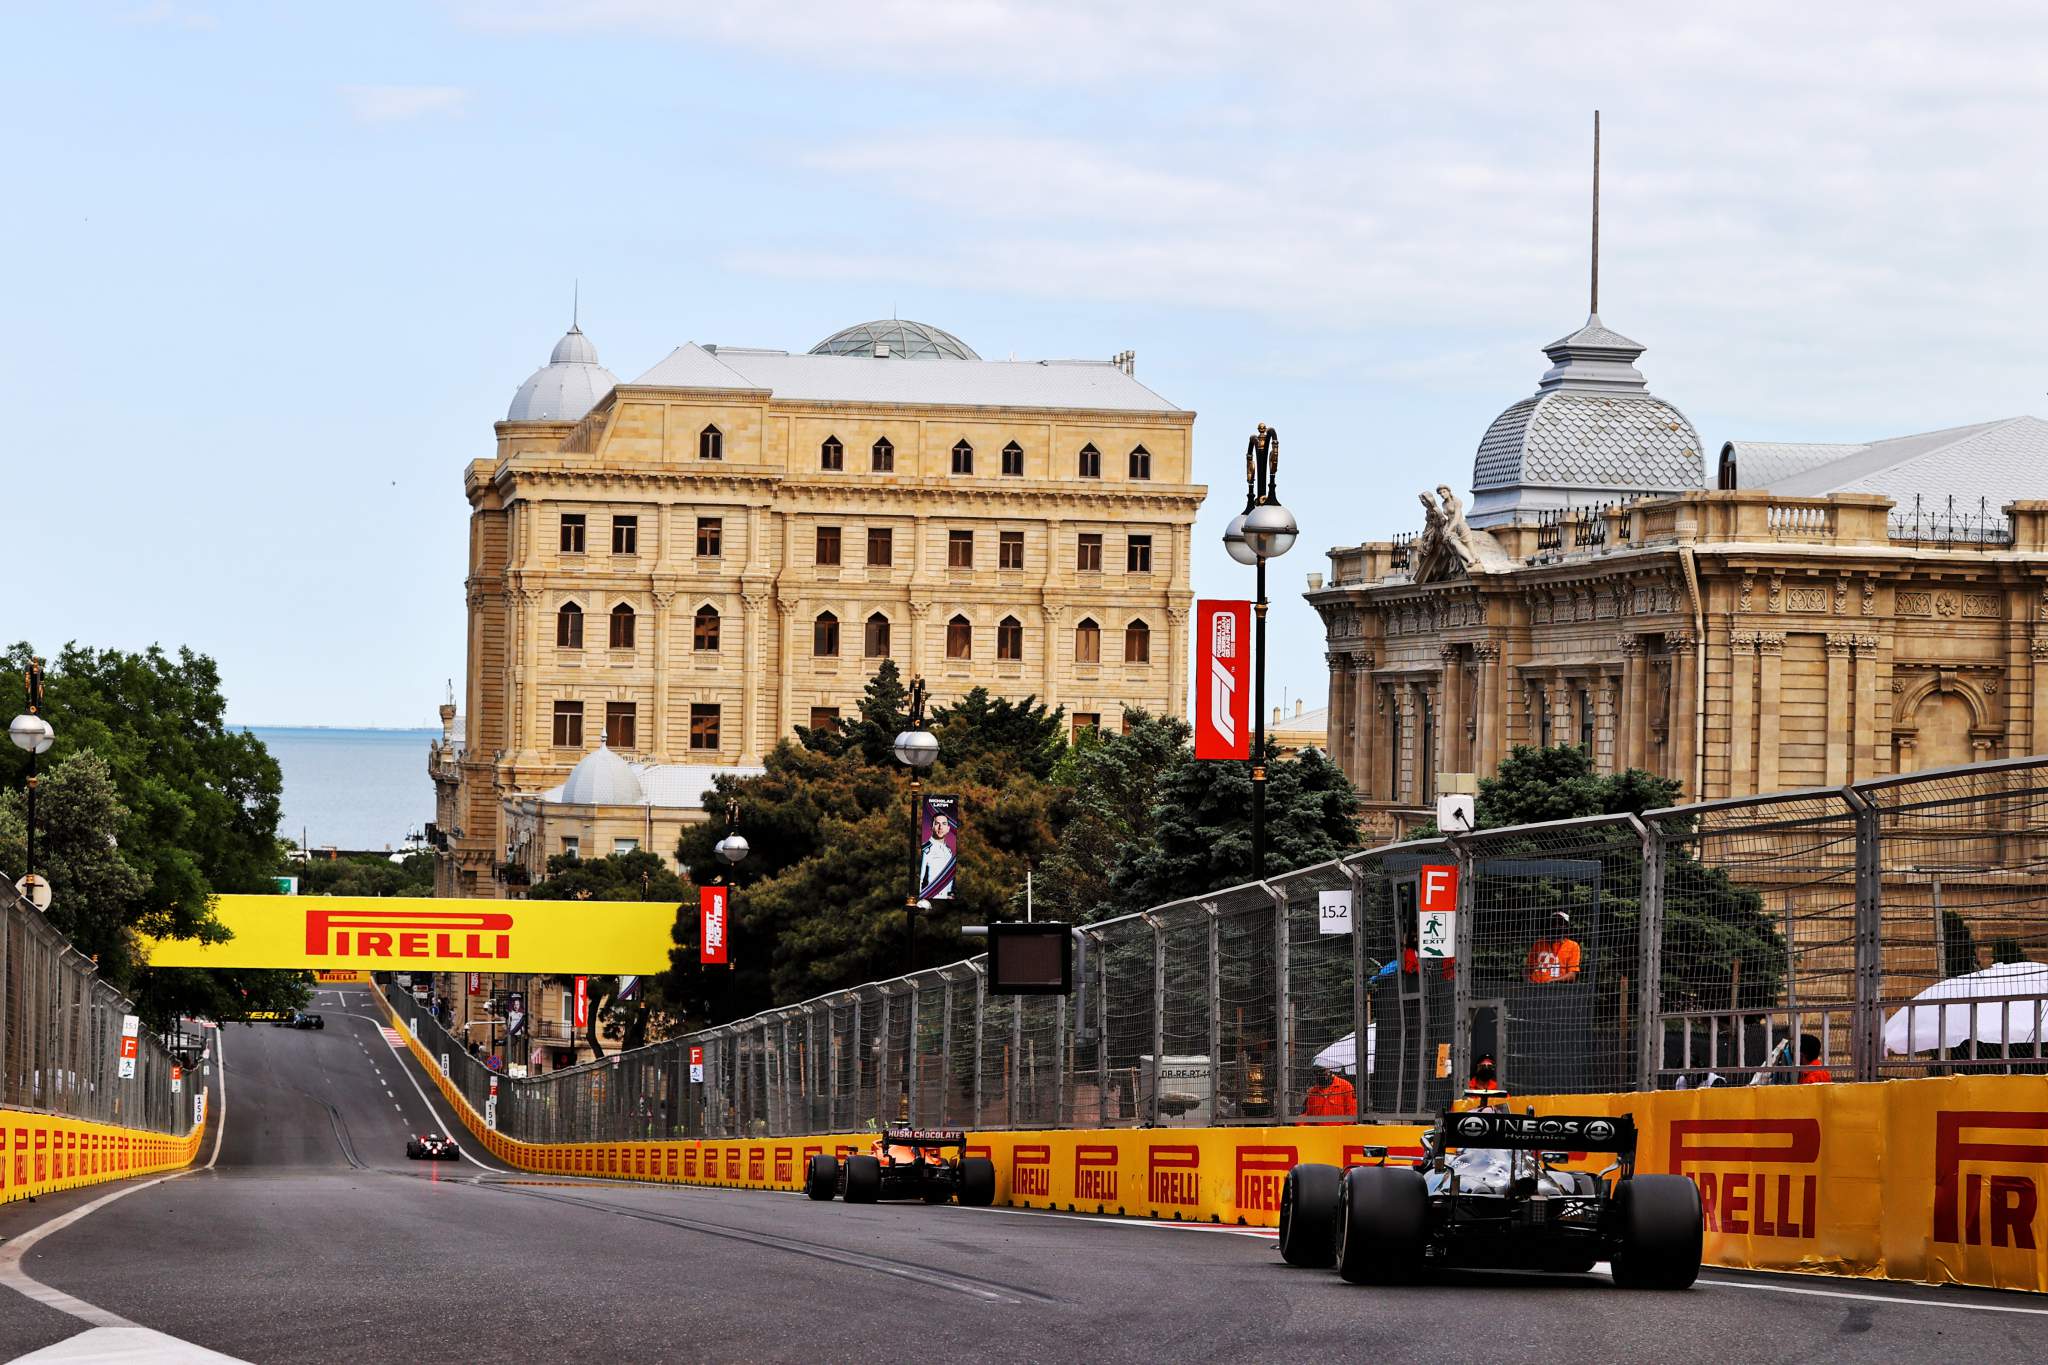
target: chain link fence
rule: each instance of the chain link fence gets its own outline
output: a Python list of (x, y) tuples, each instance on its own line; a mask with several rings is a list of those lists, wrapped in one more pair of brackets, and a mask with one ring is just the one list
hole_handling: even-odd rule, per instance
[(1716, 1085), (2048, 1069), (2048, 759), (2017, 759), (1812, 791), (1409, 841), (1077, 929), (1076, 990), (1058, 997), (991, 995), (981, 957), (858, 987), (542, 1077), (497, 1078), (402, 992), (390, 992), (475, 1107), (511, 1137), (539, 1140), (744, 1137), (856, 1131), (891, 1121), (976, 1128), (1191, 1126), (1415, 1118), (1441, 1109), (1484, 1055), (1515, 1094), (1567, 1094)]
[(0, 887), (0, 982), (4, 982), (4, 1002), (0, 1002), (0, 1105), (174, 1135), (189, 1133), (193, 1120), (192, 1094), (198, 1078), (172, 1092), (172, 1067), (189, 1065), (195, 1057), (176, 1058), (159, 1039), (143, 1031), (138, 1037), (134, 1076), (119, 1076), (123, 1020), (135, 1010), (131, 1002), (94, 974), (93, 964), (11, 889)]

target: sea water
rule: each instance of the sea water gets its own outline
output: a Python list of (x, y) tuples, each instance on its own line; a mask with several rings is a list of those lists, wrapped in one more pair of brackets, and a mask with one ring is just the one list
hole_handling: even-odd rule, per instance
[(294, 846), (304, 839), (315, 849), (331, 846), (346, 850), (396, 849), (434, 817), (434, 792), (427, 770), (428, 745), (440, 735), (437, 729), (396, 730), (307, 727), (244, 727), (264, 743), (283, 771), (283, 813), (278, 834)]

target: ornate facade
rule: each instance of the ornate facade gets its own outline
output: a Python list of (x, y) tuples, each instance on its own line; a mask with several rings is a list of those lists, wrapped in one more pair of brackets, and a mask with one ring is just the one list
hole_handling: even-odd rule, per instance
[(643, 789), (702, 788), (709, 770), (750, 767), (793, 729), (849, 714), (883, 658), (927, 679), (941, 702), (976, 685), (1065, 707), (1078, 725), (1113, 720), (1126, 705), (1179, 714), (1185, 703), (1190, 530), (1205, 490), (1191, 481), (1191, 414), (1137, 383), (1128, 355), (1108, 362), (983, 362), (951, 335), (913, 323), (881, 322), (837, 334), (806, 355), (686, 344), (630, 384), (613, 381), (579, 332), (572, 332), (498, 425), (496, 457), (470, 465), (469, 658), (463, 741), (435, 750), (444, 894), (493, 895), (503, 863), (537, 863), (559, 849), (514, 846), (580, 759), (601, 742), (630, 761)]
[[(1331, 671), (1330, 751), (1365, 795), (1371, 829), (1390, 836), (1426, 817), (1447, 773), (1489, 775), (1513, 744), (1585, 744), (1602, 772), (1637, 766), (1678, 780), (1687, 800), (1795, 789), (2048, 749), (2048, 501), (2048, 426), (2030, 418), (1858, 447), (1731, 445), (1723, 451), (1721, 490), (1702, 487), (1697, 439), (1678, 411), (1649, 396), (1639, 377), (1600, 396), (1585, 389), (1570, 429), (1537, 441), (1526, 399), (1493, 425), (1480, 449), (1473, 530), (1433, 504), (1423, 534), (1336, 550), (1307, 595), (1325, 620)], [(1939, 517), (1900, 504), (1920, 483), (1969, 493), (1968, 510)], [(1584, 331), (1553, 345), (1542, 398), (1569, 388)], [(1632, 364), (1642, 348), (1600, 327), (1601, 365)], [(1500, 432), (1513, 417), (1521, 447), (1504, 452)], [(1679, 452), (1691, 453), (1691, 488), (1658, 488), (1688, 474)], [(1737, 477), (1743, 464), (1771, 481), (1760, 488)]]

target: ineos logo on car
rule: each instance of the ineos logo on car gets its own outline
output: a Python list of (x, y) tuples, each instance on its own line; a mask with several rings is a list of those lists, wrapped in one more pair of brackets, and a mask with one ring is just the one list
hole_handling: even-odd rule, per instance
[(1461, 1119), (1458, 1124), (1458, 1131), (1464, 1136), (1477, 1136), (1487, 1134), (1490, 1130), (1490, 1125), (1485, 1117), (1473, 1115)]
[(1588, 1139), (1595, 1141), (1606, 1141), (1614, 1136), (1615, 1129), (1612, 1123), (1603, 1119), (1594, 1119), (1586, 1125), (1585, 1134)]

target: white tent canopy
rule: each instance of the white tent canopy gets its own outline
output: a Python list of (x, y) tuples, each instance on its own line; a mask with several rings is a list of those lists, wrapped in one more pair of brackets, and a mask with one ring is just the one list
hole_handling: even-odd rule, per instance
[[(1351, 1074), (1356, 1073), (1356, 1033), (1346, 1035), (1316, 1054), (1312, 1064), (1340, 1073)], [(1376, 1051), (1377, 1024), (1371, 1024), (1366, 1029), (1367, 1071), (1373, 1068)]]
[(1942, 981), (1921, 992), (1913, 1002), (1888, 1016), (1883, 1038), (1888, 1053), (1903, 1055), (1965, 1047), (1973, 1038), (1979, 1044), (2032, 1046), (2048, 1025), (2048, 975), (2048, 963), (2009, 962)]

